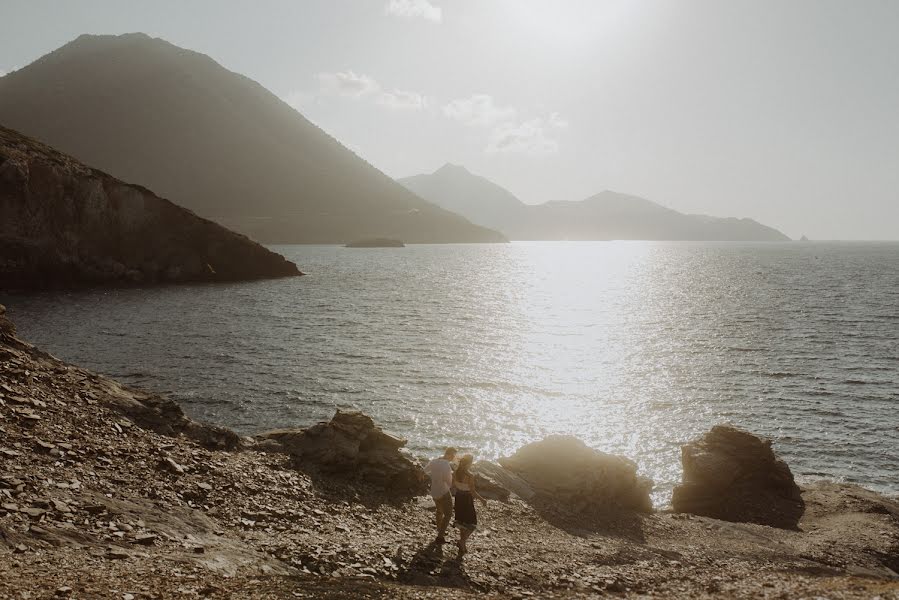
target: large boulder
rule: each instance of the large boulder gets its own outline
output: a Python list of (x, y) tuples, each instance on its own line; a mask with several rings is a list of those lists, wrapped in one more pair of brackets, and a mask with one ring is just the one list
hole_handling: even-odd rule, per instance
[(501, 466), (526, 482), (538, 500), (550, 501), (557, 506), (576, 513), (627, 510), (642, 512), (652, 512), (652, 503), (649, 495), (653, 485), (651, 480), (637, 475), (637, 465), (626, 458), (593, 450), (575, 437), (554, 435), (522, 447), (513, 456), (499, 459)]
[(675, 512), (696, 514), (734, 522), (750, 522), (782, 528), (795, 529), (803, 513), (804, 506), (800, 491), (787, 464), (776, 456), (771, 447), (771, 441), (733, 427), (720, 425), (714, 427), (700, 439), (682, 446), (683, 482), (674, 489), (672, 503)]
[(305, 429), (281, 429), (267, 432), (257, 436), (257, 450), (282, 452), (291, 456), (297, 466), (373, 485), (392, 495), (417, 495), (425, 490), (421, 468), (405, 453), (406, 440), (388, 434), (375, 425), (371, 417), (356, 411), (345, 412), (338, 410), (330, 422), (322, 422)]

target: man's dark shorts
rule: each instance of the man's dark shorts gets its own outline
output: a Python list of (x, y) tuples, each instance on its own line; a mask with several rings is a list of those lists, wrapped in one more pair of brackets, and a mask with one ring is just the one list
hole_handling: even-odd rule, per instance
[(434, 499), (436, 507), (442, 511), (446, 515), (451, 515), (453, 511), (453, 499), (451, 493), (447, 492), (444, 496)]

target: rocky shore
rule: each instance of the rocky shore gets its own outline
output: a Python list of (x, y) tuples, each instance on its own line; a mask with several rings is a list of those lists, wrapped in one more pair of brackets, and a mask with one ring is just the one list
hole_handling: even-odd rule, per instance
[[(645, 502), (649, 484), (628, 460), (599, 453), (570, 438), (539, 441), (497, 464), (480, 464), (481, 486), (497, 499), (480, 511), (481, 526), (470, 542), (470, 553), (459, 561), (451, 546), (432, 546), (432, 502), (421, 494), (417, 461), (403, 450), (404, 440), (388, 434), (360, 413), (338, 413), (332, 421), (301, 430), (281, 430), (250, 439), (190, 420), (174, 402), (62, 362), (16, 338), (14, 329), (0, 309), (0, 598), (469, 598), (566, 598), (619, 597), (692, 598), (899, 598), (899, 503), (858, 487), (823, 482), (794, 490), (764, 441), (719, 429), (685, 448), (685, 483), (675, 508), (693, 512), (653, 511)], [(707, 516), (694, 514), (721, 509), (712, 499), (755, 490), (759, 481), (769, 482), (742, 510)], [(798, 514), (782, 508), (770, 514), (798, 517), (772, 526), (756, 523), (768, 514), (759, 508), (771, 499), (802, 504)], [(727, 453), (744, 442), (756, 451), (737, 459)], [(560, 463), (553, 452), (578, 458)]]

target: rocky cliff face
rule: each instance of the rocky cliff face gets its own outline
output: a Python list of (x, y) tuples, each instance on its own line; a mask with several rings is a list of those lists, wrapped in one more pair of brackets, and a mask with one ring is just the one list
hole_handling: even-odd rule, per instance
[(0, 127), (0, 288), (38, 288), (88, 284), (162, 283), (239, 280), (300, 275), (295, 265), (251, 240), (181, 208), (141, 187), (125, 183), (10, 129)]

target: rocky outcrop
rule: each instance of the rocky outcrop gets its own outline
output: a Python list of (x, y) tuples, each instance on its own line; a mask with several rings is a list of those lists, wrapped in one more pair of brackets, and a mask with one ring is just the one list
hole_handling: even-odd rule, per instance
[(524, 480), (533, 490), (538, 500), (546, 500), (575, 513), (596, 513), (623, 509), (651, 513), (652, 505), (649, 494), (652, 487), (652, 481), (637, 474), (637, 465), (626, 458), (596, 451), (574, 437), (554, 435), (537, 442), (525, 445), (510, 457), (500, 459), (501, 466)]
[(805, 508), (799, 489), (787, 464), (776, 456), (771, 447), (771, 441), (733, 427), (720, 425), (714, 427), (700, 439), (682, 446), (683, 483), (674, 488), (672, 503), (675, 512), (696, 514), (734, 522), (749, 522), (789, 529), (796, 528)]
[[(109, 378), (85, 371), (59, 367), (59, 378), (70, 377), (90, 389), (80, 392), (83, 402), (92, 407), (102, 407), (125, 419), (119, 421), (129, 427), (133, 424), (150, 431), (172, 437), (183, 435), (207, 449), (232, 450), (240, 447), (240, 438), (235, 432), (223, 427), (197, 422), (188, 417), (177, 403), (168, 398), (124, 386)], [(18, 339), (13, 325), (6, 315), (6, 308), (0, 304), (0, 360), (9, 360), (13, 365), (0, 378), (0, 406), (5, 392), (19, 399), (24, 398), (34, 387), (33, 383), (14, 388), (8, 382), (18, 375), (29, 376), (30, 369), (25, 367), (28, 361), (56, 362), (55, 358)], [(39, 416), (35, 411), (47, 406), (38, 402), (23, 402), (22, 415), (33, 414), (39, 422)]]
[(182, 434), (208, 449), (233, 450), (241, 447), (240, 437), (233, 431), (224, 427), (197, 422), (189, 418), (175, 401), (165, 397), (125, 387), (113, 380), (98, 377), (93, 383), (105, 393), (99, 395), (102, 404), (127, 418), (134, 423), (144, 428), (163, 435), (174, 436)]
[(488, 461), (479, 461), (473, 465), (472, 472), (476, 479), (476, 488), (482, 496), (503, 501), (507, 501), (512, 494), (525, 501), (534, 497), (535, 492), (526, 481), (499, 465)]
[(257, 449), (269, 452), (282, 452), (290, 455), (298, 467), (320, 471), (327, 474), (372, 485), (391, 495), (408, 496), (423, 493), (422, 470), (403, 450), (407, 440), (390, 435), (375, 425), (371, 417), (356, 411), (345, 412), (338, 410), (330, 422), (322, 422), (305, 429), (284, 429), (267, 432), (257, 436)]
[(92, 284), (133, 284), (228, 281), (301, 275), (294, 264), (249, 239), (202, 218), (159, 197), (143, 187), (128, 184), (82, 164), (73, 158), (12, 130), (0, 127), (0, 288), (40, 288)]
[(6, 316), (6, 307), (0, 304), (0, 339), (10, 338), (15, 336), (16, 331), (13, 324)]

